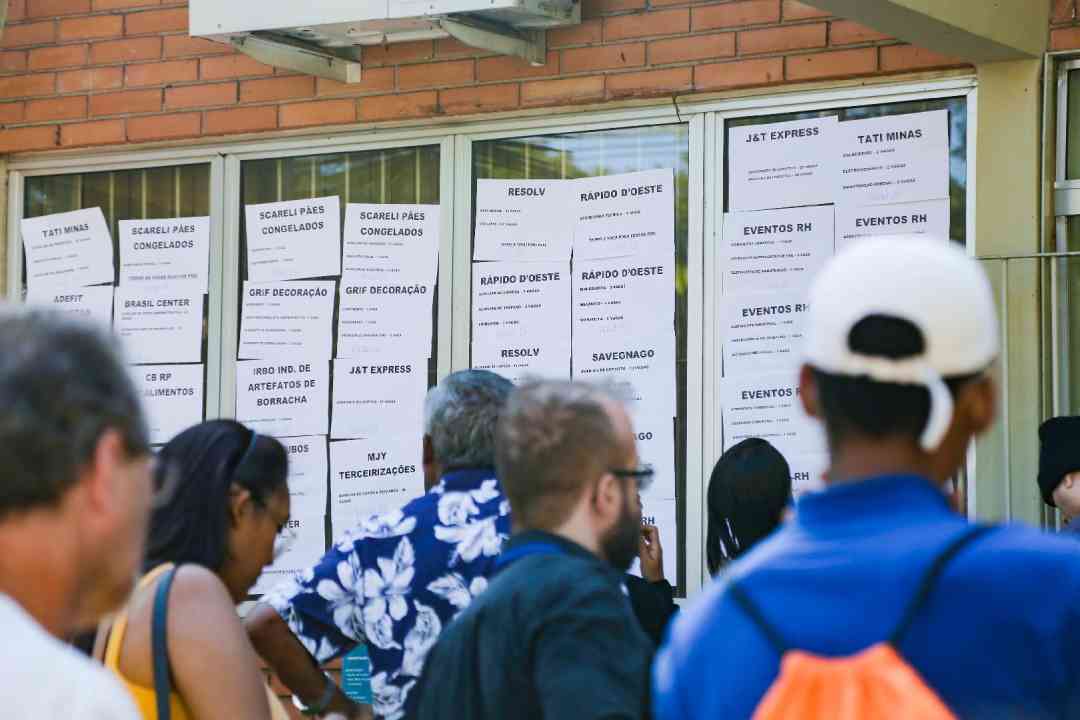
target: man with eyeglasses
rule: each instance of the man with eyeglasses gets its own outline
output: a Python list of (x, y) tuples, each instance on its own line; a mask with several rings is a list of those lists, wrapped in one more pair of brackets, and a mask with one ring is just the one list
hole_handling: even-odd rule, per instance
[(445, 630), (428, 657), (421, 683), (413, 692), (408, 716), (421, 719), (466, 718), (477, 720), (516, 718), (634, 719), (645, 716), (648, 671), (654, 647), (633, 617), (623, 586), (623, 575), (638, 553), (642, 530), (639, 492), (652, 476), (651, 469), (639, 466), (632, 424), (620, 402), (599, 387), (565, 382), (537, 382), (522, 386), (511, 396), (496, 433), (496, 469), (511, 506), (514, 533), (499, 558), (489, 587)]

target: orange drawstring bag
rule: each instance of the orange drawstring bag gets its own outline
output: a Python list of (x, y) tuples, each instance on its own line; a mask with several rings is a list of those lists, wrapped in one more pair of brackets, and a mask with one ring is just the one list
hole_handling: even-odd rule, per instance
[(852, 656), (837, 658), (827, 658), (790, 648), (773, 626), (768, 622), (743, 588), (734, 583), (729, 588), (732, 598), (755, 624), (781, 656), (780, 672), (756, 709), (752, 720), (810, 720), (827, 718), (833, 720), (955, 720), (955, 716), (912, 666), (904, 660), (898, 649), (910, 625), (924, 605), (946, 565), (960, 550), (991, 528), (979, 525), (953, 541), (935, 558), (896, 629), (888, 639)]

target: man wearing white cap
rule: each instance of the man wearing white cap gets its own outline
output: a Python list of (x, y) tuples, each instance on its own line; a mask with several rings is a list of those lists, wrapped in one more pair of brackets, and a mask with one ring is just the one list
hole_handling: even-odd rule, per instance
[(979, 718), (1080, 718), (1080, 552), (1074, 542), (1022, 527), (1001, 527), (979, 532), (951, 509), (943, 489), (963, 463), (970, 440), (988, 429), (995, 417), (995, 388), (989, 373), (1000, 343), (990, 287), (978, 265), (953, 246), (913, 236), (864, 241), (834, 258), (813, 285), (800, 388), (804, 409), (824, 424), (831, 458), (826, 490), (800, 499), (793, 520), (735, 564), (675, 623), (654, 667), (654, 710), (658, 718), (749, 718), (777, 679), (782, 650), (798, 650), (826, 658), (848, 657), (885, 640), (956, 716)]

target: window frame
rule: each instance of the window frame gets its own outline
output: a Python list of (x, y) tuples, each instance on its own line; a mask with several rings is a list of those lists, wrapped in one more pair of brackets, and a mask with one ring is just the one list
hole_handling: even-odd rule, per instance
[[(827, 83), (808, 88), (776, 87), (712, 97), (616, 102), (597, 108), (565, 108), (487, 118), (459, 118), (394, 126), (377, 126), (345, 132), (337, 130), (250, 140), (217, 139), (196, 145), (162, 149), (124, 149), (16, 157), (10, 160), (7, 217), (7, 298), (21, 301), (22, 244), (18, 226), (22, 216), (25, 179), (32, 176), (133, 169), (200, 163), (211, 164), (211, 243), (206, 410), (207, 419), (234, 416), (236, 347), (240, 307), (225, 298), (238, 298), (242, 161), (431, 145), (440, 146), (440, 204), (443, 208), (439, 275), (438, 376), (467, 367), (470, 355), (472, 150), (475, 141), (678, 123), (688, 124), (690, 152), (688, 240), (687, 413), (687, 474), (685, 531), (686, 596), (693, 597), (709, 580), (704, 554), (706, 490), (711, 469), (721, 450), (718, 358), (722, 357), (719, 281), (724, 270), (718, 247), (722, 231), (724, 167), (723, 130), (730, 118), (949, 97), (966, 96), (968, 117), (967, 240), (969, 254), (973, 252), (975, 232), (977, 105), (976, 77), (969, 72), (936, 74), (928, 79), (887, 77)], [(968, 482), (968, 513), (976, 508), (976, 484)], [(975, 454), (972, 448), (967, 465), (967, 477), (975, 477)]]

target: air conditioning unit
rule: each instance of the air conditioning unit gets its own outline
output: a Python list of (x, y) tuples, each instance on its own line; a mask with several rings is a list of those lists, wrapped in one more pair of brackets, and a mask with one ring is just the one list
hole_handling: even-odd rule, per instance
[(546, 59), (545, 29), (580, 23), (580, 0), (189, 0), (190, 34), (231, 44), (261, 62), (343, 82), (359, 82), (362, 48), (399, 42), (451, 38), (474, 47), (523, 58), (535, 65), (543, 65)]

